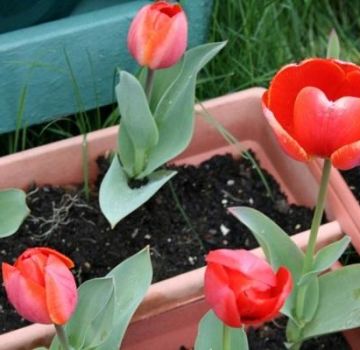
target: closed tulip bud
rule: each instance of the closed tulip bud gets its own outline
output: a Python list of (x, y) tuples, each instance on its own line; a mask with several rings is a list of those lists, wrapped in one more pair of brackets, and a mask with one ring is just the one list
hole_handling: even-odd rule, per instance
[(171, 4), (165, 1), (159, 1), (152, 4), (144, 6), (137, 14), (131, 24), (128, 34), (128, 47), (131, 54), (141, 66), (145, 66), (151, 69), (160, 69), (169, 67), (177, 63), (185, 52), (187, 44), (188, 28), (187, 18), (180, 4)]
[(2, 271), (4, 283), (8, 299), (22, 317), (30, 321), (45, 324), (50, 324), (63, 325), (68, 321), (76, 307), (77, 299), (77, 290), (74, 278), (70, 270), (74, 265), (70, 259), (53, 249), (41, 247), (28, 249), (20, 255), (13, 266), (6, 263), (2, 263)]
[(290, 294), (293, 286), (291, 274), (285, 267), (280, 267), (275, 274), (270, 265), (265, 261), (259, 258), (246, 250), (237, 250), (219, 249), (209, 253), (206, 259), (207, 263), (204, 288), (206, 300), (220, 320), (230, 327), (241, 327), (245, 325), (259, 325), (276, 317)]

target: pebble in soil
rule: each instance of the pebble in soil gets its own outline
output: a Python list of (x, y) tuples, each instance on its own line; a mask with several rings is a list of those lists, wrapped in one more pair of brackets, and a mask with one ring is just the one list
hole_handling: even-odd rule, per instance
[[(214, 157), (197, 167), (191, 166), (177, 167), (178, 174), (153, 197), (148, 202), (124, 219), (112, 230), (99, 209), (97, 187), (93, 192), (89, 201), (85, 200), (80, 189), (68, 189), (53, 187), (33, 188), (28, 194), (27, 198), (31, 213), (15, 236), (0, 240), (0, 253), (1, 261), (11, 262), (28, 247), (43, 245), (55, 248), (73, 259), (76, 266), (74, 273), (78, 283), (97, 276), (102, 276), (124, 259), (137, 252), (145, 246), (150, 244), (155, 282), (204, 265), (204, 256), (208, 250), (218, 248), (253, 248), (258, 245), (250, 232), (237, 220), (227, 212), (226, 207), (246, 205), (256, 208), (272, 218), (287, 232), (296, 233), (309, 228), (313, 211), (308, 208), (288, 204), (276, 181), (264, 171), (267, 180), (273, 192), (273, 200), (269, 198), (264, 186), (255, 170), (247, 160), (237, 160), (227, 155)], [(2, 288), (0, 295), (0, 317), (1, 331), (21, 327), (23, 323), (8, 304)], [(103, 175), (109, 163), (102, 158), (99, 162), (100, 171)], [(181, 214), (177, 202), (181, 205), (188, 218)]]

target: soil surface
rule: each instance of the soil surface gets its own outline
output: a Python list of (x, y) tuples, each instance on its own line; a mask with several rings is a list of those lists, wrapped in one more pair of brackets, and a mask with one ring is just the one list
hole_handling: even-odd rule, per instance
[[(72, 258), (76, 266), (74, 273), (78, 283), (97, 276), (102, 276), (124, 259), (150, 244), (154, 273), (154, 281), (161, 280), (204, 265), (204, 256), (209, 250), (217, 248), (253, 248), (258, 245), (250, 232), (227, 211), (227, 207), (246, 205), (256, 208), (272, 218), (286, 231), (293, 234), (309, 228), (313, 211), (307, 208), (288, 204), (285, 197), (272, 177), (263, 171), (273, 193), (273, 200), (269, 196), (257, 173), (248, 160), (234, 160), (230, 155), (225, 156), (216, 156), (197, 167), (187, 166), (177, 167), (178, 174), (148, 202), (123, 220), (112, 230), (104, 217), (100, 212), (98, 202), (98, 188), (94, 188), (89, 201), (85, 200), (81, 189), (52, 187), (32, 188), (29, 192), (27, 198), (31, 213), (16, 235), (0, 240), (0, 261), (11, 263), (28, 247), (39, 246), (48, 246), (56, 249)], [(0, 318), (1, 332), (17, 328), (25, 324), (7, 302), (3, 288), (0, 292)], [(98, 184), (109, 163), (103, 159), (99, 161), (100, 173)]]

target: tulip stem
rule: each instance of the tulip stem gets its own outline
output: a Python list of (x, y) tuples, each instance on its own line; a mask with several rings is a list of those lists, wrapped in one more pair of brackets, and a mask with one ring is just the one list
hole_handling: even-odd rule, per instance
[(224, 324), (223, 331), (223, 349), (221, 350), (231, 350), (230, 330), (229, 327)]
[(328, 184), (330, 176), (331, 168), (331, 162), (329, 159), (325, 159), (323, 167), (322, 174), (315, 212), (313, 218), (311, 226), (310, 235), (305, 256), (303, 270), (303, 274), (310, 272), (312, 268), (315, 249), (318, 232), (321, 222), (325, 206), (325, 202)]
[[(325, 159), (323, 167), (321, 180), (320, 184), (320, 188), (318, 193), (317, 202), (311, 226), (310, 235), (305, 255), (302, 273), (304, 275), (312, 270), (317, 237), (325, 206), (325, 202), (327, 190), (331, 169), (331, 162), (329, 159)], [(303, 320), (306, 302), (306, 294), (308, 290), (308, 284), (303, 284), (298, 288), (296, 299), (296, 316), (301, 325), (297, 331), (298, 334), (296, 338), (297, 342), (290, 350), (297, 350), (301, 348), (302, 329), (305, 325), (304, 320)]]
[(60, 343), (63, 349), (64, 350), (71, 350), (70, 344), (69, 343), (68, 338), (64, 329), (61, 325), (57, 325), (55, 324), (56, 333), (58, 337)]
[(145, 86), (145, 93), (149, 102), (150, 102), (153, 85), (154, 80), (155, 70), (148, 68), (147, 72), (147, 76)]

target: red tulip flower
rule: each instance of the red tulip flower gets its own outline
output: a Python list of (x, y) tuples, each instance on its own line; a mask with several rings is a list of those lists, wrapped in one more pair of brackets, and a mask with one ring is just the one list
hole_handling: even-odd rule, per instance
[(39, 247), (28, 249), (20, 255), (13, 266), (6, 263), (2, 263), (2, 271), (5, 289), (10, 302), (22, 317), (32, 322), (47, 324), (63, 325), (68, 321), (76, 307), (77, 299), (77, 291), (75, 281), (73, 276), (69, 269), (74, 266), (73, 262), (68, 258), (55, 250), (48, 248)]
[(287, 65), (278, 72), (273, 79), (268, 90), (263, 96), (263, 107), (265, 114), (283, 149), (292, 157), (300, 161), (307, 161), (315, 156), (329, 158), (334, 166), (340, 169), (349, 169), (360, 164), (360, 67), (351, 63), (330, 59), (313, 58), (304, 61), (297, 65), (293, 64)]
[(171, 4), (165, 1), (160, 1), (144, 6), (137, 14), (131, 24), (128, 34), (128, 47), (131, 54), (138, 62), (141, 66), (145, 66), (151, 69), (158, 69), (170, 67), (178, 62), (184, 53), (187, 45), (188, 27), (187, 18), (180, 4)]
[(220, 319), (227, 325), (231, 327), (241, 327), (244, 325), (257, 325), (270, 320), (277, 316), (281, 308), (284, 304), (292, 289), (292, 278), (290, 273), (285, 267), (280, 267), (276, 275), (269, 264), (246, 250), (236, 250), (218, 249), (220, 250), (211, 251), (206, 258), (207, 264), (205, 275), (205, 298), (219, 319)]

